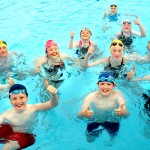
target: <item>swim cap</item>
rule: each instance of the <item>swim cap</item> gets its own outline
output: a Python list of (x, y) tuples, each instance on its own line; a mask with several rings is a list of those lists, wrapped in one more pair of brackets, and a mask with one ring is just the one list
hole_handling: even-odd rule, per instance
[(110, 7), (117, 7), (117, 5), (115, 4), (111, 4)]
[(90, 29), (86, 27), (84, 28), (82, 28), (80, 32), (80, 37), (83, 30), (88, 30), (92, 36), (92, 33)]
[(131, 25), (131, 21), (127, 20), (123, 20), (125, 21), (122, 21), (122, 25), (126, 24), (126, 23)]
[(110, 46), (110, 50), (112, 50), (112, 46), (114, 46), (119, 45), (119, 46), (124, 48), (124, 45), (122, 41), (120, 40), (113, 40)]
[(48, 40), (45, 45), (45, 49), (47, 49), (48, 47), (55, 46), (59, 46), (52, 40)]
[[(20, 84), (15, 84), (11, 86), (9, 90), (9, 94), (14, 91), (17, 90), (25, 90), (25, 94), (28, 96), (28, 94), (27, 90), (25, 86)], [(9, 96), (10, 98), (10, 95)]]
[(116, 84), (115, 81), (113, 74), (110, 72), (103, 72), (99, 75), (98, 79), (98, 83), (101, 82), (106, 82), (104, 81), (112, 83), (115, 85)]
[(7, 43), (5, 41), (1, 40), (0, 41), (0, 47), (5, 46), (7, 47)]

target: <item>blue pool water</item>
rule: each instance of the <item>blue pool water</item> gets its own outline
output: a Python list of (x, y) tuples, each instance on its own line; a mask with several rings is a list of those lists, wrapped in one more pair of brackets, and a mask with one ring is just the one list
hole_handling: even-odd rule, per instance
[[(130, 1), (126, 0), (87, 0), (89, 1), (81, 0), (40, 0), (36, 1), (24, 0), (7, 0), (3, 1), (0, 1), (0, 8), (1, 12), (0, 19), (0, 39), (5, 40), (8, 44), (10, 51), (15, 51), (24, 55), (26, 60), (26, 64), (23, 69), (33, 67), (33, 61), (39, 56), (44, 54), (44, 45), (46, 40), (51, 39), (55, 40), (59, 45), (60, 51), (74, 56), (74, 52), (69, 50), (68, 47), (71, 29), (75, 32), (75, 41), (79, 40), (80, 29), (84, 27), (89, 27), (93, 33), (92, 40), (96, 42), (100, 48), (104, 52), (103, 56), (109, 56), (109, 45), (111, 40), (110, 38), (120, 29), (119, 25), (114, 23), (106, 32), (102, 32), (102, 26), (106, 23), (102, 20), (104, 9), (109, 10), (109, 5), (113, 3), (117, 4), (119, 8), (118, 11), (123, 14), (129, 14), (138, 15), (147, 32), (147, 37), (140, 39), (136, 39), (134, 49), (143, 56), (147, 51), (147, 41), (150, 40), (150, 29), (149, 27), (150, 23), (149, 14), (150, 10), (149, 5), (149, 0), (134, 0)], [(79, 72), (78, 68), (74, 69), (68, 67), (69, 72), (72, 72), (72, 76), (65, 81), (60, 87), (59, 90), (60, 95), (59, 98), (60, 103), (55, 109), (39, 114), (38, 123), (34, 131), (37, 136), (36, 142), (33, 146), (26, 148), (30, 150), (97, 150), (102, 149), (107, 150), (115, 150), (119, 149), (126, 150), (146, 150), (150, 149), (150, 119), (146, 109), (144, 108), (145, 100), (141, 98), (142, 90), (150, 89), (149, 82), (135, 83), (136, 85), (128, 83), (121, 83), (115, 88), (122, 90), (127, 101), (127, 106), (131, 115), (128, 118), (121, 121), (121, 125), (119, 133), (115, 139), (114, 143), (109, 143), (109, 135), (104, 131), (95, 142), (91, 143), (86, 142), (85, 134), (86, 122), (77, 119), (76, 115), (80, 108), (83, 99), (88, 93), (96, 88), (97, 75), (100, 68), (91, 68), (84, 72)], [(41, 84), (38, 76), (34, 77), (30, 76), (27, 78), (23, 78), (22, 80), (16, 79), (15, 81), (26, 85), (29, 92), (29, 103), (34, 103), (44, 101), (42, 84)], [(0, 98), (0, 104), (1, 106), (0, 113), (11, 107), (6, 92), (2, 92)], [(137, 68), (137, 76), (148, 74), (150, 74), (150, 68), (149, 64), (140, 64)], [(122, 16), (121, 19), (127, 19), (134, 20), (134, 17), (128, 16)], [(133, 29), (139, 30), (137, 26), (133, 25)]]

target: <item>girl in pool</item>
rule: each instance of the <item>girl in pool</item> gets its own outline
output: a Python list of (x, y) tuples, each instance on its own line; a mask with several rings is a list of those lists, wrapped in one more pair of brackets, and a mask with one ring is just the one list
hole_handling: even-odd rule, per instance
[[(149, 62), (149, 56), (143, 57), (140, 56), (135, 54), (131, 54), (129, 55), (123, 56), (124, 44), (119, 40), (115, 40), (111, 43), (110, 48), (111, 55), (112, 56), (101, 59), (98, 60), (89, 64), (88, 62), (90, 55), (94, 52), (94, 48), (92, 47), (89, 48), (88, 52), (85, 57), (83, 65), (85, 67), (89, 67), (96, 66), (100, 64), (102, 64), (107, 65), (104, 68), (104, 70), (111, 71), (113, 73), (114, 77), (122, 77), (123, 74), (124, 76), (124, 70), (126, 76), (127, 72), (124, 68), (125, 64), (126, 64), (130, 61)], [(127, 75), (128, 78), (132, 78), (133, 74), (134, 76), (133, 70), (132, 73), (129, 72), (130, 75)]]
[(69, 49), (77, 48), (76, 53), (79, 59), (79, 60), (83, 60), (85, 56), (85, 55), (87, 52), (89, 47), (92, 46), (95, 48), (95, 51), (92, 57), (94, 58), (97, 54), (98, 57), (99, 53), (99, 49), (98, 47), (94, 42), (90, 41), (90, 40), (92, 33), (89, 28), (83, 28), (80, 32), (80, 40), (77, 42), (73, 42), (74, 34), (73, 30), (72, 32), (71, 30), (70, 37)]
[(36, 73), (40, 73), (41, 72), (41, 68), (43, 67), (45, 71), (47, 77), (50, 83), (56, 87), (58, 87), (61, 82), (65, 79), (64, 74), (70, 75), (66, 70), (64, 61), (69, 60), (74, 61), (72, 62), (78, 63), (78, 61), (68, 55), (59, 52), (59, 51), (57, 43), (56, 43), (52, 40), (48, 40), (45, 45), (45, 51), (46, 55), (44, 56), (42, 56), (36, 59), (34, 64), (35, 64), (36, 69)]
[(138, 25), (139, 26), (140, 32), (135, 31), (131, 29), (132, 27), (132, 25), (130, 21), (128, 20), (124, 20), (122, 23), (122, 30), (118, 32), (114, 35), (114, 39), (118, 39), (122, 41), (125, 46), (129, 48), (129, 46), (130, 48), (133, 42), (133, 38), (136, 36), (142, 37), (146, 37), (146, 33), (144, 28), (143, 26), (138, 19), (138, 17), (134, 20), (134, 24)]
[[(99, 76), (97, 86), (98, 84), (98, 90), (90, 93), (84, 100), (81, 111), (79, 112), (78, 117), (81, 118), (85, 117), (86, 118), (93, 118), (94, 120), (87, 125), (87, 131), (86, 133), (88, 142), (91, 142), (95, 140), (95, 137), (98, 137), (101, 131), (104, 129), (113, 137), (118, 133), (119, 129), (119, 122), (116, 117), (117, 116), (121, 117), (122, 116), (127, 116), (128, 114), (128, 112), (126, 108), (126, 102), (121, 92), (116, 90), (114, 90), (115, 84), (116, 86), (115, 80), (111, 72), (102, 72)], [(98, 129), (101, 125), (102, 129)]]

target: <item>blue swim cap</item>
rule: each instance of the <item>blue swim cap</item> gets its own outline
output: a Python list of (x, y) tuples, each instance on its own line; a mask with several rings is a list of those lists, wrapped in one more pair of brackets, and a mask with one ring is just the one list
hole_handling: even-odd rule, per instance
[(98, 80), (98, 84), (100, 82), (106, 82), (104, 81), (109, 82), (110, 82), (114, 84), (116, 84), (115, 81), (113, 74), (110, 72), (102, 72), (99, 76)]
[[(25, 94), (28, 96), (28, 94), (27, 90), (25, 86), (20, 84), (15, 84), (11, 86), (9, 90), (9, 94), (14, 91), (17, 90), (25, 90)], [(10, 98), (10, 95), (9, 96)]]

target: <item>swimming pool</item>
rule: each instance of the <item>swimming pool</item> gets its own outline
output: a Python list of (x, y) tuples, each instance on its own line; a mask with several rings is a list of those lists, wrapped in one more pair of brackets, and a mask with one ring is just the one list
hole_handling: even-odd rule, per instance
[[(147, 37), (142, 39), (137, 39), (135, 48), (139, 53), (144, 54), (146, 50), (147, 41), (150, 39), (149, 35), (150, 31), (149, 27), (150, 21), (148, 12), (150, 11), (149, 4), (149, 0), (142, 0), (144, 1), (136, 0), (131, 1), (121, 0), (98, 0), (100, 1), (92, 0), (85, 1), (83, 0), (65, 0), (61, 1), (55, 0), (48, 1), (44, 0), (35, 1), (23, 0), (25, 1), (18, 0), (17, 2), (9, 0), (0, 2), (1, 14), (0, 18), (1, 22), (0, 26), (1, 30), (0, 39), (5, 40), (8, 44), (10, 51), (14, 51), (22, 53), (26, 56), (26, 60), (28, 64), (33, 64), (33, 61), (40, 55), (44, 55), (44, 45), (46, 40), (53, 39), (59, 44), (60, 51), (73, 55), (75, 55), (73, 51), (68, 50), (69, 39), (71, 30), (75, 30), (75, 40), (79, 40), (79, 33), (81, 28), (85, 27), (89, 27), (93, 34), (91, 39), (97, 43), (101, 50), (105, 50), (104, 56), (109, 56), (109, 50), (110, 37), (121, 28), (119, 26), (115, 26), (115, 28), (111, 28), (104, 33), (102, 32), (101, 28), (104, 23), (102, 19), (104, 10), (109, 8), (109, 4), (116, 3), (119, 8), (117, 12), (138, 15), (140, 20), (145, 27), (147, 33)], [(115, 150), (120, 148), (123, 150), (132, 150), (134, 149), (139, 150), (141, 149), (146, 150), (150, 148), (149, 144), (150, 136), (150, 119), (144, 107), (145, 101), (139, 96), (135, 95), (140, 92), (138, 86), (131, 92), (132, 84), (124, 84), (126, 88), (131, 87), (131, 88), (125, 90), (125, 88), (116, 86), (123, 91), (126, 99), (128, 108), (131, 114), (128, 119), (122, 120), (120, 130), (118, 135), (115, 139), (115, 142), (111, 145), (108, 134), (104, 131), (94, 143), (87, 143), (84, 135), (86, 127), (86, 123), (77, 119), (75, 114), (78, 112), (81, 102), (86, 94), (96, 88), (95, 84), (97, 81), (98, 68), (93, 68), (81, 73), (75, 70), (73, 71), (69, 68), (73, 75), (65, 81), (63, 85), (59, 88), (60, 96), (60, 104), (54, 109), (45, 113), (40, 113), (38, 120), (38, 124), (34, 132), (37, 136), (36, 144), (26, 149), (37, 150), (35, 149), (44, 150), (57, 150), (61, 149), (66, 150), (87, 150), (110, 149)], [(40, 83), (38, 86), (38, 76), (34, 78), (32, 77), (26, 78), (19, 82), (24, 84), (28, 87), (30, 103), (33, 103), (42, 101), (42, 97), (38, 99), (40, 91)], [(6, 98), (7, 94), (3, 92), (3, 95), (1, 101), (1, 108), (0, 113), (9, 108), (10, 107), (8, 98)], [(141, 75), (149, 73), (149, 65), (140, 65), (144, 68), (139, 70), (142, 72), (137, 74)], [(144, 88), (149, 89), (149, 81), (139, 84)], [(139, 30), (136, 26), (132, 25), (134, 29)], [(135, 17), (126, 17), (132, 20)], [(27, 65), (28, 68), (31, 65)]]

